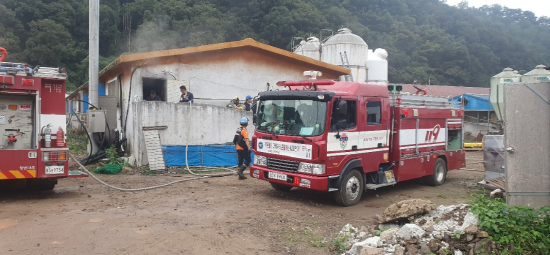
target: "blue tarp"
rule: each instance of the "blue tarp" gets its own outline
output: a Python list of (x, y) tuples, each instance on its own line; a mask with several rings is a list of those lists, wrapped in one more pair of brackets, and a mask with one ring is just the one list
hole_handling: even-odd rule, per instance
[(489, 95), (468, 94), (464, 94), (455, 97), (451, 99), (452, 101), (457, 102), (461, 102), (462, 98), (460, 97), (464, 97), (467, 101), (468, 102), (464, 108), (464, 110), (469, 111), (488, 111), (488, 110), (492, 111), (494, 110), (492, 106), (489, 101)]
[[(234, 144), (216, 144), (214, 145), (198, 145), (188, 146), (188, 162), (189, 166), (223, 167), (237, 166), (237, 156)], [(185, 157), (186, 146), (179, 146), (162, 146), (166, 166), (171, 167), (182, 166), (186, 166)], [(253, 159), (253, 152), (252, 154), (252, 161)]]

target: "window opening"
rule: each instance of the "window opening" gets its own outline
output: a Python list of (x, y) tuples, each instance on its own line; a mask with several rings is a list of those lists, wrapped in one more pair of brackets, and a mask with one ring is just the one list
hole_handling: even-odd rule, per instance
[(372, 102), (367, 102), (367, 124), (370, 125), (376, 125), (381, 124), (381, 102), (379, 101), (370, 101)]
[(345, 129), (341, 129), (339, 130), (336, 128), (338, 121), (339, 116), (338, 115), (338, 109), (337, 111), (338, 106), (336, 100), (333, 104), (332, 114), (331, 119), (331, 132), (352, 129), (356, 127), (357, 113), (357, 102), (354, 100), (345, 100), (345, 101), (347, 105), (347, 113), (345, 117), (347, 124)]
[(147, 100), (150, 96), (151, 91), (154, 91), (159, 98), (160, 96), (160, 101), (166, 101), (166, 80), (162, 79), (148, 78), (143, 78), (143, 100)]

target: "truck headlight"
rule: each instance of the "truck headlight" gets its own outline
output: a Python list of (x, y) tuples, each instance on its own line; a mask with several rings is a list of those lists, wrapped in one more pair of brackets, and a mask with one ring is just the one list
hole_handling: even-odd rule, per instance
[(325, 173), (325, 165), (323, 164), (316, 164), (301, 162), (298, 169), (298, 172), (307, 173), (313, 174), (320, 175)]
[(258, 155), (254, 155), (254, 163), (255, 165), (266, 166), (267, 164), (267, 157)]

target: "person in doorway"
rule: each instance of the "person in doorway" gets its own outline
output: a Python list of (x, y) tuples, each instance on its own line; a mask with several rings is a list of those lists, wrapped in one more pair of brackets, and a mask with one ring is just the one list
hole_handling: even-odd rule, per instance
[(245, 111), (251, 111), (251, 107), (252, 101), (253, 98), (249, 95), (246, 96), (246, 102), (245, 100), (244, 106)]
[(157, 94), (156, 96), (156, 92), (155, 90), (151, 90), (149, 96), (144, 100), (149, 101), (161, 101), (161, 99)]
[(233, 141), (236, 147), (237, 154), (238, 160), (238, 170), (237, 172), (239, 176), (239, 181), (247, 178), (244, 174), (244, 170), (251, 164), (250, 145), (248, 131), (247, 132), (248, 118), (243, 116), (240, 120), (240, 127), (238, 128)]
[(194, 97), (192, 93), (188, 91), (187, 90), (185, 86), (180, 86), (180, 90), (182, 94), (179, 102), (189, 102), (193, 103), (194, 101)]

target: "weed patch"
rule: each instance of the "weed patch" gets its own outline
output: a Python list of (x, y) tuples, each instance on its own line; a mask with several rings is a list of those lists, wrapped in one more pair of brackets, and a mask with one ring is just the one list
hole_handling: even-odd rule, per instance
[(503, 254), (550, 254), (550, 206), (544, 206), (536, 209), (526, 206), (515, 206), (511, 207), (504, 203), (502, 199), (489, 199), (485, 194), (474, 194), (475, 201), (471, 202), (472, 207), (471, 211), (478, 216), (480, 222), (479, 227), (488, 233), (491, 240), (496, 242)]
[(348, 238), (342, 237), (338, 237), (333, 240), (329, 249), (331, 251), (339, 254), (346, 251), (346, 245), (345, 240)]
[(71, 154), (76, 155), (83, 155), (86, 153), (88, 141), (87, 137), (85, 134), (79, 135), (75, 132), (70, 130), (67, 133), (67, 144), (69, 148)]
[(283, 231), (279, 233), (286, 239), (285, 247), (292, 247), (299, 243), (306, 242), (313, 247), (327, 247), (327, 242), (325, 238), (316, 235), (311, 228), (307, 227), (302, 228), (300, 227), (293, 227), (291, 231)]

